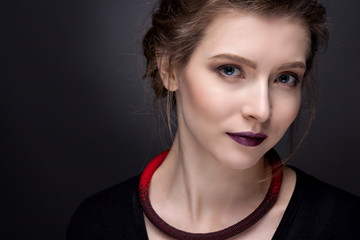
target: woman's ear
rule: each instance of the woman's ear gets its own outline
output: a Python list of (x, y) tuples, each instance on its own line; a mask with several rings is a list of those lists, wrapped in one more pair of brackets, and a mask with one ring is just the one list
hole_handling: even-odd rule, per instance
[(163, 84), (166, 89), (173, 92), (177, 90), (178, 88), (178, 84), (176, 75), (171, 65), (169, 56), (165, 54), (161, 54), (160, 56), (157, 56), (157, 63), (160, 76)]

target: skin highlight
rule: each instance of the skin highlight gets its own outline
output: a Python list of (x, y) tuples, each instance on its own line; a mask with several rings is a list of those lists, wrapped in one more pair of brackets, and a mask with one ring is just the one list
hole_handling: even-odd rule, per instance
[[(170, 67), (163, 58), (158, 59), (160, 73), (164, 86), (176, 94), (177, 103), (178, 129), (170, 152), (164, 162), (154, 174), (150, 187), (150, 199), (155, 210), (166, 222), (182, 230), (192, 232), (210, 232), (222, 229), (235, 223), (247, 216), (260, 204), (269, 186), (270, 179), (263, 181), (269, 174), (269, 163), (263, 158), (264, 154), (278, 142), (298, 114), (301, 101), (301, 82), (306, 70), (306, 59), (308, 51), (309, 33), (303, 25), (285, 18), (270, 18), (252, 14), (224, 14), (218, 17), (208, 27), (203, 38), (184, 68)], [(284, 167), (284, 183), (277, 203), (264, 218), (253, 227), (232, 239), (271, 239), (280, 221), (295, 186), (295, 172)], [(244, 146), (236, 142), (227, 135), (228, 132), (245, 132), (263, 133), (268, 136), (259, 146), (253, 147)], [(159, 232), (146, 218), (146, 223), (149, 239), (170, 239)]]

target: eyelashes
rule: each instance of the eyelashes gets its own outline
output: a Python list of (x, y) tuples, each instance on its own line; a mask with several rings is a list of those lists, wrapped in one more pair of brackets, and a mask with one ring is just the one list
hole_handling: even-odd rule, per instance
[(298, 86), (296, 85), (300, 82), (299, 79), (298, 75), (294, 73), (282, 73), (277, 77), (276, 81), (282, 84), (289, 86)]
[[(230, 64), (225, 64), (227, 65), (222, 65), (218, 67), (216, 67), (216, 71), (220, 76), (221, 77), (227, 80), (231, 80), (235, 81), (241, 78), (241, 79), (245, 79), (245, 73), (243, 69), (239, 66), (234, 65)], [(294, 87), (298, 85), (301, 81), (299, 75), (294, 72), (283, 72), (279, 74), (278, 74), (276, 78), (275, 77), (274, 82), (284, 86), (287, 87)]]
[(222, 77), (235, 78), (245, 78), (245, 75), (243, 70), (241, 67), (233, 65), (222, 65), (222, 66), (215, 68)]

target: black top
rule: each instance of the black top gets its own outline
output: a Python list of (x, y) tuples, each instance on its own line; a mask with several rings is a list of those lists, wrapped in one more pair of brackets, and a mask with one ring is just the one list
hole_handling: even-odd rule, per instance
[[(360, 239), (360, 236), (357, 231), (360, 227), (360, 198), (323, 182), (293, 167), (296, 172), (297, 178), (295, 189), (284, 215), (272, 239), (308, 240), (315, 239), (334, 239), (338, 240), (351, 239)], [(87, 199), (81, 204), (74, 214), (69, 225), (67, 235), (67, 240), (118, 240), (122, 239), (131, 240), (135, 239), (148, 240), (142, 211), (139, 204), (137, 191), (139, 175), (103, 191)]]

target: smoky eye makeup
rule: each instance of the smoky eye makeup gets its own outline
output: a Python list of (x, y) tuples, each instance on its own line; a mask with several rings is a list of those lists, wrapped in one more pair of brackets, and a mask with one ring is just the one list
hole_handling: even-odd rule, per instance
[(294, 73), (290, 73), (284, 72), (286, 73), (281, 73), (276, 79), (277, 82), (286, 86), (292, 87), (297, 86), (297, 85), (299, 82), (299, 77)]
[(292, 71), (286, 71), (277, 75), (277, 76), (274, 81), (274, 82), (279, 84), (282, 86), (292, 88), (296, 87), (302, 84), (303, 79), (303, 74), (299, 74)]
[[(220, 78), (231, 82), (240, 79), (245, 79), (246, 77), (245, 71), (241, 65), (232, 61), (225, 60), (219, 59), (213, 59), (209, 63), (209, 67), (211, 71), (215, 72)], [(295, 67), (293, 67), (294, 63), (280, 67), (286, 69), (278, 69), (276, 74), (273, 75), (273, 82), (281, 86), (282, 87), (286, 87), (290, 88), (295, 87), (302, 84), (302, 79), (304, 74), (301, 66), (301, 69), (296, 67), (296, 66), (299, 65), (296, 61), (296, 65)], [(272, 74), (268, 77), (271, 79)], [(288, 69), (285, 68), (289, 67)]]
[(239, 66), (231, 64), (224, 64), (226, 65), (222, 65), (216, 68), (217, 71), (221, 76), (226, 77), (244, 78), (244, 73), (243, 69)]
[(209, 66), (210, 71), (214, 72), (215, 73), (221, 78), (227, 80), (235, 80), (241, 78), (245, 78), (245, 72), (242, 67), (238, 64), (226, 61), (211, 61), (208, 66)]

